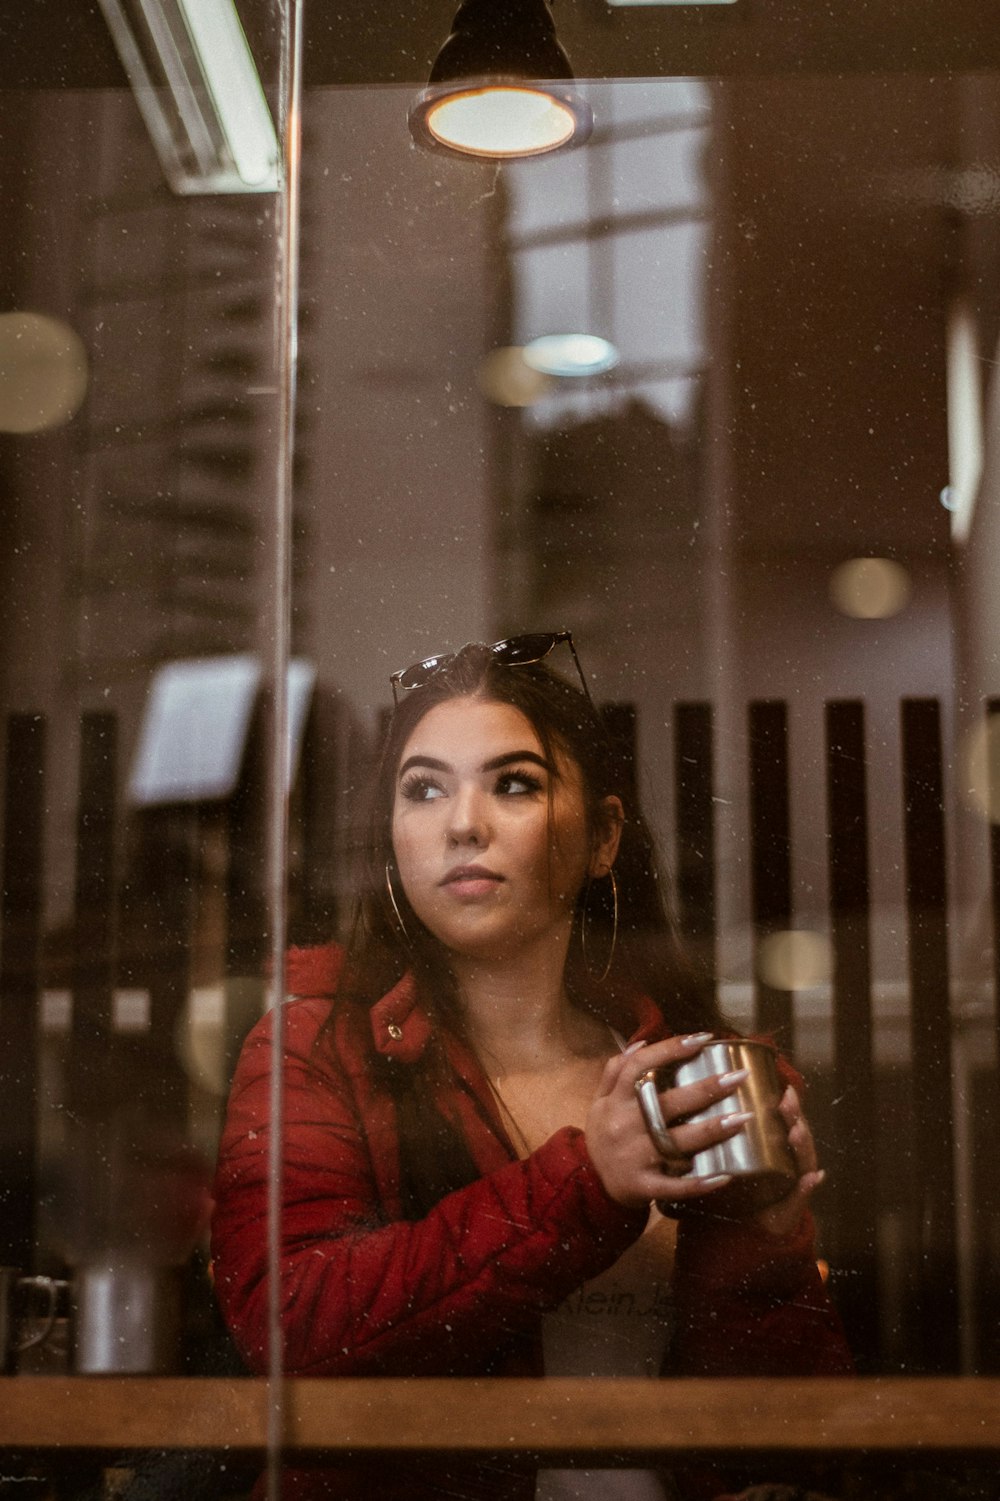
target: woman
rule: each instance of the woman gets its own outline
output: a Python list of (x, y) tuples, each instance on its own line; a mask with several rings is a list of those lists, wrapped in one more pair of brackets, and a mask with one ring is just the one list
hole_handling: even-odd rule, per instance
[[(697, 1181), (687, 1174), (692, 1153), (743, 1129), (739, 1115), (698, 1125), (685, 1118), (734, 1090), (731, 1075), (660, 1093), (674, 1155), (664, 1160), (654, 1149), (635, 1095), (640, 1078), (695, 1054), (723, 1022), (677, 962), (648, 837), (588, 693), (566, 683), (540, 660), (570, 637), (558, 632), (428, 659), (392, 678), (397, 703), (376, 777), (357, 920), (348, 949), (301, 950), (290, 957), (285, 1057), (282, 1307), (286, 1368), (297, 1375), (725, 1374), (837, 1372), (849, 1369), (841, 1332), (816, 1275), (808, 1199), (821, 1179), (812, 1137), (790, 1086), (781, 1104), (801, 1176), (788, 1198), (748, 1222), (706, 1213), (725, 1179)], [(213, 1242), (216, 1284), (222, 1308), (251, 1368), (265, 1368), (267, 1283), (265, 1236), (270, 1016), (250, 1033), (237, 1070), (220, 1154)], [(578, 1494), (572, 1476), (466, 1463), (388, 1464), (378, 1459), (381, 1497), (543, 1497)], [(367, 1482), (358, 1471), (301, 1471), (289, 1479), (289, 1497), (358, 1496)], [(609, 1498), (672, 1494), (654, 1476), (608, 1472), (593, 1493)]]

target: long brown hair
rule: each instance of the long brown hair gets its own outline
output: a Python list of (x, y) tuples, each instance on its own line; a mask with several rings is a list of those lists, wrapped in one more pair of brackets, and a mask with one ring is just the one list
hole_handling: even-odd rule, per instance
[[(499, 663), (486, 646), (469, 645), (425, 684), (404, 695), (391, 718), (371, 787), (356, 909), (340, 996), (370, 1005), (412, 969), (424, 1003), (431, 1016), (462, 1033), (461, 1002), (444, 947), (422, 924), (408, 902), (396, 872), (392, 840), (392, 819), (397, 772), (404, 748), (418, 723), (436, 705), (462, 696), (510, 705), (520, 710), (536, 732), (548, 760), (556, 765), (556, 751), (575, 763), (581, 773), (586, 815), (592, 833), (600, 825), (602, 800), (614, 793), (624, 802), (625, 821), (614, 870), (617, 889), (617, 939), (607, 976), (595, 980), (611, 950), (615, 921), (611, 880), (588, 881), (579, 895), (566, 971), (567, 991), (571, 998), (610, 1019), (628, 1020), (631, 997), (642, 991), (658, 1003), (673, 1031), (717, 1030), (723, 1025), (709, 985), (693, 971), (682, 951), (668, 913), (665, 888), (650, 833), (634, 798), (620, 753), (587, 696), (541, 662), (511, 667)], [(398, 917), (387, 890), (386, 871), (392, 879)], [(587, 959), (581, 941), (586, 907)]]

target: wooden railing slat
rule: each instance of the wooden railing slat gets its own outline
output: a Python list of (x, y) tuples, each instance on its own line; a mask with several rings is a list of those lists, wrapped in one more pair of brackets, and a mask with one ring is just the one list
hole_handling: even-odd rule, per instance
[[(286, 1448), (341, 1453), (496, 1452), (579, 1457), (787, 1452), (867, 1455), (905, 1451), (973, 1456), (1000, 1453), (1000, 1380), (989, 1378), (898, 1378), (602, 1380), (292, 1379), (285, 1386)], [(0, 1445), (5, 1451), (65, 1447), (100, 1450), (155, 1449), (262, 1450), (267, 1442), (267, 1383), (261, 1379), (18, 1376), (0, 1379)]]
[(2, 889), (0, 896), (0, 1081), (4, 1100), (0, 1137), (0, 1262), (28, 1269), (33, 1264), (37, 1207), (38, 1061), (38, 1010), (43, 889), (43, 833), (46, 724), (41, 715), (23, 713), (10, 715), (7, 722), (3, 828)]
[[(771, 934), (790, 927), (792, 911), (791, 878), (791, 841), (787, 707), (783, 701), (751, 701), (748, 712), (751, 903), (755, 942), (755, 959), (762, 941)], [(755, 1029), (773, 1037), (784, 1050), (794, 1053), (794, 1017), (791, 993), (775, 987), (755, 973), (754, 983), (756, 1004)]]
[(928, 1372), (958, 1369), (959, 1323), (953, 1105), (951, 1079), (951, 1031), (947, 923), (947, 890), (940, 704), (934, 699), (903, 699), (902, 706), (904, 845), (912, 1051), (913, 1143), (899, 1143), (899, 1150), (915, 1152), (914, 1170), (920, 1198), (917, 1234), (920, 1258), (913, 1311), (920, 1342), (920, 1367)]
[(834, 1131), (833, 1189), (836, 1204), (829, 1236), (829, 1253), (838, 1270), (837, 1297), (856, 1359), (862, 1368), (877, 1369), (879, 1318), (877, 1258), (877, 1200), (871, 1189), (877, 1180), (877, 1120), (870, 920), (869, 842), (864, 705), (859, 701), (829, 701), (825, 713), (827, 777), (829, 900), (833, 955)]

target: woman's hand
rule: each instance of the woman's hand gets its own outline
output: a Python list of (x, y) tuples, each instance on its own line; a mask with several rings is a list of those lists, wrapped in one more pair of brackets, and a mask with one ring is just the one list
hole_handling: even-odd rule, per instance
[(809, 1198), (824, 1180), (825, 1172), (819, 1169), (814, 1139), (794, 1087), (788, 1085), (778, 1107), (788, 1129), (789, 1140), (799, 1173), (798, 1181), (788, 1196), (776, 1204), (758, 1212), (754, 1217), (755, 1222), (774, 1236), (785, 1236), (793, 1233), (798, 1226)]
[(632, 1048), (608, 1061), (588, 1114), (585, 1133), (589, 1153), (608, 1195), (624, 1205), (640, 1207), (654, 1201), (680, 1201), (708, 1195), (730, 1180), (725, 1175), (699, 1180), (688, 1176), (692, 1155), (739, 1132), (749, 1116), (735, 1113), (697, 1124), (687, 1122), (686, 1117), (731, 1094), (745, 1074), (717, 1075), (685, 1086), (668, 1088), (658, 1094), (664, 1121), (677, 1154), (667, 1159), (660, 1155), (649, 1135), (636, 1093), (636, 1083), (650, 1071), (677, 1064), (695, 1055), (712, 1037), (705, 1033)]

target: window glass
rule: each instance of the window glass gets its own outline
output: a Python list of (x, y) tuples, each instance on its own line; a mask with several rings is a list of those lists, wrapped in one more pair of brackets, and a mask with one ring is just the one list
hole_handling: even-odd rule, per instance
[[(431, 38), (400, 17), (399, 58), (359, 54), (376, 21), (345, 27), (343, 61), (330, 62), (330, 19), (306, 18), (304, 73), (288, 75), (291, 6), (275, 1), (200, 9), (224, 28), (204, 37), (180, 0), (101, 1), (72, 47), (20, 29), (2, 83), (0, 381), (0, 1048), (10, 1060), (0, 1138), (0, 1268), (11, 1317), (5, 1369), (22, 1374), (266, 1374), (274, 1201), (290, 1248), (287, 1368), (292, 1375), (489, 1375), (562, 1368), (528, 1320), (522, 1366), (489, 1324), (430, 1317), (415, 1356), (385, 1306), (398, 1260), (379, 1267), (367, 1232), (420, 1223), (454, 1183), (439, 1162), (418, 1182), (419, 1101), (399, 1085), (405, 1018), (377, 1009), (408, 943), (395, 846), (375, 843), (367, 794), (394, 703), (390, 675), (467, 644), (566, 630), (661, 852), (671, 918), (699, 980), (735, 1032), (768, 1035), (799, 1073), (827, 1182), (816, 1198), (816, 1261), (863, 1374), (997, 1374), (999, 1198), (990, 1166), (996, 1127), (997, 826), (997, 403), (1000, 90), (986, 66), (934, 67), (921, 31), (906, 70), (754, 69), (723, 48), (719, 74), (582, 79), (595, 127), (586, 145), (528, 162), (467, 161), (417, 147), (406, 124)], [(357, 943), (356, 895), (365, 882), (391, 951), (358, 1051), (332, 1086), (301, 1023), (327, 1024), (341, 944)], [(466, 1140), (480, 1182), (537, 1150), (473, 1046), (466, 1081), (493, 1136)], [(274, 1077), (263, 1064), (244, 1098), (230, 1084), (289, 1017), (310, 1110), (284, 1070), (286, 1147), (270, 1148)], [(228, 137), (222, 89), (177, 73), (242, 38), (230, 74), (248, 135)], [(315, 1180), (295, 1133), (316, 1108), (328, 1143), (364, 1158), (357, 1206), (332, 1145)], [(248, 1494), (260, 1463), (211, 1452), (204, 1495)], [(597, 368), (559, 368), (535, 341), (552, 334), (605, 340)], [(303, 77), (301, 179), (283, 181), (283, 120)], [(624, 1307), (584, 1275), (559, 1309)], [(336, 1348), (316, 1307), (364, 1310)], [(301, 1208), (324, 1197), (352, 1222), (334, 1235)], [(387, 1354), (368, 1358), (365, 1331), (382, 1306)], [(375, 1138), (368, 1088), (402, 1140)], [(562, 640), (546, 660), (575, 684), (578, 668)], [(434, 1303), (432, 1266), (426, 1272), (398, 1295)], [(363, 1242), (348, 1278), (328, 1256)], [(280, 1429), (282, 1389), (273, 1387), (271, 1439)], [(734, 6), (726, 48), (750, 21)]]

